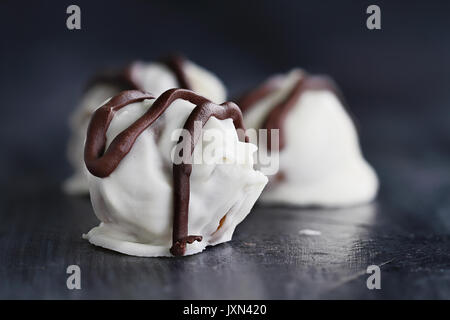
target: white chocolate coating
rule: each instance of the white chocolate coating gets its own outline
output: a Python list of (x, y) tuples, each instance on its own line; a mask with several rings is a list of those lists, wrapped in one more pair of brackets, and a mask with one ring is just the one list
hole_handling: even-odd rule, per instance
[[(283, 178), (279, 180), (272, 178), (261, 198), (264, 203), (284, 203), (303, 206), (312, 206), (335, 207), (350, 206), (372, 201), (376, 196), (378, 188), (378, 179), (374, 170), (363, 157), (359, 144), (358, 135), (352, 120), (339, 100), (333, 92), (326, 90), (310, 90), (302, 94), (287, 116), (284, 126), (285, 140), (285, 146), (279, 153), (280, 172)], [(300, 70), (294, 70), (284, 76), (278, 76), (281, 82), (280, 88), (254, 105), (243, 117), (247, 128), (259, 128), (269, 112), (279, 102), (286, 97), (293, 87), (303, 74)], [(266, 146), (263, 142), (260, 148)]]
[[(130, 255), (151, 257), (156, 256), (171, 256), (169, 250), (172, 244), (173, 198), (171, 152), (177, 141), (179, 133), (174, 135), (174, 130), (182, 127), (195, 105), (183, 100), (176, 100), (161, 117), (138, 137), (132, 149), (122, 160), (116, 169), (107, 178), (98, 178), (88, 173), (91, 199), (96, 215), (102, 223), (83, 236), (93, 244)], [(206, 246), (219, 244), (231, 240), (235, 228), (247, 215), (261, 193), (268, 180), (262, 173), (253, 169), (253, 153), (257, 150), (255, 145), (239, 141), (232, 119), (221, 120), (211, 117), (204, 126), (204, 136), (197, 144), (194, 150), (194, 155), (206, 155), (207, 150), (215, 150), (214, 161), (207, 164), (193, 164), (192, 173), (190, 177), (189, 228), (189, 235), (201, 235), (204, 240), (187, 245), (186, 255), (202, 252)], [(127, 106), (118, 111), (113, 119), (107, 132), (107, 146), (121, 132), (142, 115), (150, 107), (154, 100), (145, 100)], [(206, 138), (207, 132), (219, 132), (224, 138), (210, 141)], [(234, 161), (239, 157), (246, 160), (239, 164)], [(218, 228), (222, 217), (223, 224)], [(225, 160), (224, 164), (217, 160)]]
[[(71, 117), (70, 122), (71, 136), (68, 144), (67, 155), (70, 163), (74, 170), (73, 176), (66, 180), (63, 186), (64, 190), (69, 194), (86, 194), (89, 192), (86, 177), (86, 171), (83, 158), (86, 135), (90, 117), (95, 110), (102, 105), (106, 99), (120, 92), (121, 89), (112, 85), (99, 83), (90, 88), (84, 95), (80, 104)], [(163, 64), (159, 63), (139, 63), (141, 68), (136, 68), (135, 81), (146, 91), (157, 97), (165, 91), (169, 89), (178, 87), (177, 79), (171, 70)], [(222, 82), (213, 74), (190, 61), (184, 61), (184, 69), (187, 78), (192, 87), (193, 91), (217, 103), (223, 103), (226, 99), (226, 89)]]

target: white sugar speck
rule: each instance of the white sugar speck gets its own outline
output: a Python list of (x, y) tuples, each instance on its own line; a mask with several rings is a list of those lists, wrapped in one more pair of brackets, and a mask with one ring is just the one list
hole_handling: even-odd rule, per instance
[(299, 231), (300, 236), (301, 235), (312, 236), (320, 236), (321, 234), (321, 232), (316, 230), (307, 229), (303, 229)]

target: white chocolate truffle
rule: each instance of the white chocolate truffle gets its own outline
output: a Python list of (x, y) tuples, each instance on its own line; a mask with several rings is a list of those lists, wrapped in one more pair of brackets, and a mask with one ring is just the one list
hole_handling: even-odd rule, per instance
[[(172, 151), (177, 142), (179, 134), (178, 129), (182, 128), (196, 105), (181, 99), (172, 103), (159, 119), (139, 135), (130, 151), (109, 176), (101, 178), (88, 173), (91, 199), (95, 213), (101, 222), (99, 226), (94, 228), (83, 236), (92, 244), (130, 255), (148, 257), (171, 256), (173, 224), (173, 199), (174, 195)], [(194, 150), (194, 156), (203, 156), (205, 160), (209, 151), (214, 150), (213, 156), (208, 163), (193, 163), (190, 178), (190, 193), (188, 221), (189, 234), (203, 236), (202, 241), (187, 244), (185, 255), (195, 254), (204, 250), (206, 246), (215, 245), (231, 240), (235, 227), (245, 218), (261, 193), (268, 180), (262, 173), (253, 169), (253, 154), (257, 149), (255, 145), (239, 141), (234, 124), (232, 119), (221, 120), (211, 116), (203, 128), (203, 136), (197, 143)], [(106, 133), (106, 148), (110, 145), (111, 141), (144, 114), (153, 104), (155, 100), (150, 99), (129, 104), (116, 112)], [(219, 134), (223, 139), (208, 139), (208, 133)]]
[[(292, 104), (283, 122), (284, 147), (280, 148), (279, 153), (272, 151), (272, 156), (279, 155), (279, 170), (277, 175), (270, 177), (270, 181), (261, 198), (264, 203), (283, 203), (304, 206), (340, 207), (355, 205), (372, 201), (376, 196), (379, 184), (376, 173), (364, 158), (360, 148), (357, 131), (353, 122), (335, 91), (329, 88), (309, 86), (303, 89), (301, 93)], [(270, 112), (290, 95), (301, 80), (307, 80), (309, 76), (300, 70), (293, 70), (289, 74), (272, 77), (270, 93), (259, 99), (254, 99), (252, 105), (247, 106), (244, 116), (244, 122), (247, 128), (263, 128)], [(267, 141), (260, 141), (259, 148), (267, 148)]]
[[(79, 106), (74, 112), (70, 119), (70, 126), (71, 134), (68, 145), (67, 152), (67, 157), (74, 171), (73, 175), (65, 181), (63, 187), (66, 193), (71, 194), (86, 194), (89, 192), (86, 177), (86, 172), (83, 160), (83, 152), (87, 129), (91, 115), (97, 108), (103, 104), (106, 99), (126, 89), (140, 89), (151, 93), (157, 97), (168, 89), (180, 87), (179, 80), (174, 71), (167, 64), (160, 62), (147, 63), (139, 62), (135, 62), (121, 75), (118, 74), (112, 75), (114, 79), (100, 78), (91, 85), (85, 93)], [(192, 90), (216, 103), (223, 103), (226, 99), (226, 90), (224, 85), (215, 75), (192, 62), (175, 56), (173, 59), (178, 59), (184, 76)], [(116, 79), (120, 77), (129, 77), (130, 85), (125, 85)]]

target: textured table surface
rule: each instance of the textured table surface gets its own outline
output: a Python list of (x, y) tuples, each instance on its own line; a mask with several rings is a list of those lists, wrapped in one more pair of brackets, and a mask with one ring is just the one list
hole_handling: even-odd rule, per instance
[[(382, 186), (377, 202), (361, 207), (333, 210), (256, 206), (247, 219), (237, 228), (233, 241), (208, 249), (204, 253), (184, 258), (140, 258), (127, 256), (92, 246), (80, 237), (97, 223), (88, 198), (68, 197), (60, 192), (58, 182), (41, 178), (29, 178), (12, 182), (2, 192), (0, 224), (0, 298), (80, 298), (221, 299), (239, 299), (360, 298), (367, 299), (390, 298), (450, 298), (450, 156), (445, 148), (439, 148), (441, 132), (437, 136), (430, 125), (427, 130), (410, 130), (423, 122), (410, 119), (404, 127), (397, 124), (390, 127), (386, 117), (378, 113), (380, 117), (372, 117), (365, 130), (369, 147), (366, 153), (380, 175)], [(66, 287), (66, 267), (75, 263), (81, 267), (81, 290), (70, 291)], [(381, 265), (381, 290), (367, 290), (365, 269), (372, 264)], [(311, 236), (299, 234), (302, 229), (320, 230), (321, 235)], [(384, 128), (381, 133), (373, 129), (383, 124)], [(396, 129), (395, 139), (387, 138)]]

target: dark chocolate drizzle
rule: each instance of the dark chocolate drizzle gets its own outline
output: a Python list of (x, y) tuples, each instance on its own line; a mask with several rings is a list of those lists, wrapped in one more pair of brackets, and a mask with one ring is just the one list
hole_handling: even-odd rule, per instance
[(99, 84), (109, 85), (115, 87), (120, 91), (129, 90), (144, 90), (139, 83), (135, 78), (135, 73), (138, 68), (142, 67), (142, 62), (134, 62), (122, 69), (118, 70), (119, 69), (104, 70), (99, 72), (90, 80), (86, 86), (85, 91), (86, 91)]
[[(173, 242), (170, 251), (174, 256), (184, 255), (187, 244), (202, 240), (202, 236), (188, 235), (188, 218), (190, 191), (190, 176), (192, 169), (192, 153), (200, 137), (200, 133), (194, 131), (195, 122), (200, 120), (203, 128), (209, 118), (213, 116), (221, 120), (232, 118), (235, 128), (245, 130), (243, 125), (242, 114), (238, 106), (231, 102), (226, 102), (220, 105), (215, 104), (203, 97), (198, 95), (191, 91), (182, 89), (170, 89), (162, 94), (153, 104), (145, 114), (114, 138), (106, 151), (106, 133), (116, 111), (129, 104), (147, 99), (153, 99), (152, 95), (141, 91), (134, 90), (122, 92), (113, 98), (94, 113), (88, 128), (84, 157), (87, 168), (92, 175), (102, 178), (109, 176), (117, 167), (122, 159), (128, 154), (139, 135), (161, 116), (168, 107), (176, 100), (181, 99), (186, 100), (196, 105), (184, 125), (184, 129), (189, 131), (192, 138), (189, 146), (183, 146), (182, 151), (187, 147), (190, 152), (181, 164), (173, 164), (174, 215), (173, 220)], [(182, 141), (182, 137), (177, 143), (189, 143)]]
[[(121, 91), (128, 90), (145, 90), (136, 78), (136, 74), (140, 68), (144, 68), (144, 62), (136, 61), (120, 70), (108, 70), (101, 72), (88, 82), (86, 90), (97, 84), (107, 84), (116, 87)], [(177, 79), (178, 87), (184, 89), (193, 90), (189, 82), (184, 66), (186, 59), (178, 55), (171, 55), (160, 60), (160, 62), (167, 66)]]
[[(129, 104), (147, 99), (154, 99), (153, 95), (137, 90), (124, 91), (114, 97), (107, 103), (95, 111), (88, 126), (87, 139), (85, 144), (84, 157), (85, 163), (89, 171), (94, 175), (101, 178), (107, 177), (114, 171), (121, 161), (131, 149), (138, 136), (147, 128), (146, 123), (136, 121), (126, 130), (117, 135), (106, 151), (106, 133), (113, 118), (115, 113), (122, 108)], [(156, 115), (152, 122), (156, 119), (158, 115)]]
[[(312, 90), (325, 90), (332, 91), (339, 99), (345, 105), (343, 97), (340, 91), (332, 79), (327, 76), (320, 75), (314, 76), (303, 74), (301, 78), (297, 81), (285, 99), (284, 99), (274, 106), (264, 120), (261, 129), (267, 129), (267, 146), (268, 150), (272, 150), (271, 139), (271, 135), (272, 129), (279, 129), (279, 149), (282, 150), (285, 146), (285, 140), (284, 125), (286, 117), (303, 93)], [(257, 102), (273, 93), (280, 88), (280, 80), (277, 78), (272, 78), (248, 93), (238, 100), (238, 104), (243, 112), (246, 112), (252, 108)]]
[(282, 82), (279, 77), (271, 77), (266, 81), (259, 86), (245, 93), (244, 95), (237, 99), (238, 103), (237, 103), (243, 113), (244, 113), (253, 107), (255, 103), (256, 103), (269, 95), (278, 89), (282, 87)]
[(184, 65), (186, 60), (186, 59), (181, 56), (177, 55), (172, 55), (166, 58), (162, 59), (161, 58), (161, 62), (165, 64), (175, 75), (176, 76), (179, 88), (191, 90), (193, 90), (191, 85), (186, 74)]

